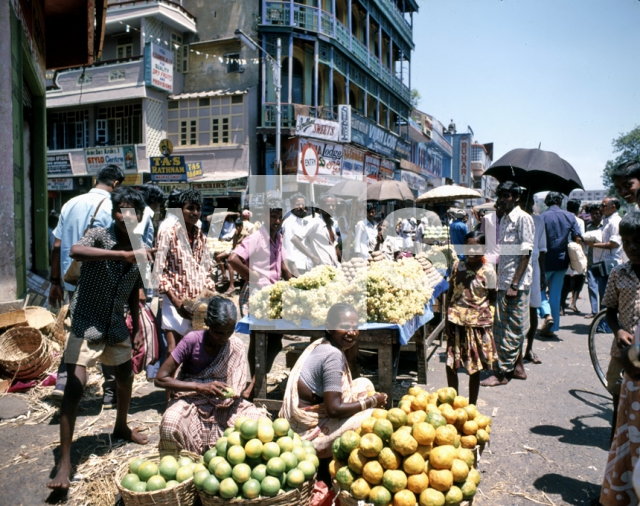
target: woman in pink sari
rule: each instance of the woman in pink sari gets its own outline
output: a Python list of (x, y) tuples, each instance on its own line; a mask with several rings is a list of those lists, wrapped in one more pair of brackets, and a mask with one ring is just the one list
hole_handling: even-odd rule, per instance
[(170, 390), (173, 396), (162, 419), (160, 427), (160, 449), (185, 450), (202, 454), (220, 438), (225, 429), (233, 426), (237, 417), (242, 416), (257, 420), (267, 413), (239, 396), (245, 388), (248, 380), (248, 367), (245, 348), (241, 340), (233, 335), (237, 318), (236, 308), (231, 300), (216, 295), (209, 303), (205, 322), (208, 328), (204, 330), (191, 332), (184, 336), (161, 367), (155, 381), (156, 386)]
[(354, 430), (361, 426), (363, 420), (371, 416), (372, 410), (377, 406), (384, 407), (387, 401), (386, 394), (376, 393), (370, 380), (363, 378), (352, 380), (345, 352), (356, 344), (359, 336), (357, 310), (347, 303), (338, 303), (329, 310), (326, 322), (326, 337), (310, 344), (294, 366), (288, 381), (280, 416), (288, 420), (292, 429), (304, 439), (313, 441), (319, 459), (331, 457), (331, 443), (347, 430)]

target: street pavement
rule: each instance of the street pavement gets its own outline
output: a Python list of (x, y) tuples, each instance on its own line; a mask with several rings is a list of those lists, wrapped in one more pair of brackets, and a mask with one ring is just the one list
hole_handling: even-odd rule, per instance
[[(535, 340), (534, 350), (543, 362), (539, 365), (526, 364), (528, 379), (524, 381), (513, 380), (506, 386), (481, 389), (478, 405), (481, 413), (493, 416), (491, 440), (478, 465), (483, 479), (473, 505), (588, 505), (599, 493), (608, 450), (612, 409), (610, 397), (597, 378), (590, 361), (587, 344), (588, 321), (581, 316), (570, 315), (562, 318), (558, 338), (550, 341)], [(57, 416), (42, 424), (14, 426), (8, 425), (0, 426), (0, 447), (4, 451), (0, 466), (0, 505), (39, 505), (47, 501), (56, 503), (56, 497), (50, 497), (45, 485), (55, 464), (59, 428)], [(76, 428), (79, 437), (73, 448), (74, 465), (83, 465), (92, 454), (103, 455), (109, 451), (109, 436), (115, 415), (114, 410), (101, 413), (98, 400), (90, 399), (82, 403)], [(164, 394), (149, 383), (137, 383), (130, 416), (132, 426), (148, 426), (151, 446), (157, 444), (159, 423), (164, 405)], [(444, 349), (436, 351), (429, 363), (428, 390), (434, 390), (446, 385)], [(78, 497), (72, 490), (68, 504), (93, 504), (90, 497)], [(467, 375), (460, 373), (460, 394), (468, 396)], [(586, 290), (578, 304), (583, 313), (588, 312)], [(127, 445), (124, 450), (137, 451), (139, 447)], [(282, 354), (277, 362), (281, 368), (285, 359)]]

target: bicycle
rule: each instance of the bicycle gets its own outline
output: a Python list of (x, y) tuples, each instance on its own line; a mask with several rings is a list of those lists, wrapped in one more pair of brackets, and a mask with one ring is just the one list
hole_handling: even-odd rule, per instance
[(595, 315), (589, 328), (588, 344), (590, 356), (595, 372), (606, 390), (608, 385), (606, 375), (611, 357), (611, 346), (614, 338), (613, 334), (606, 323), (606, 309), (603, 309)]

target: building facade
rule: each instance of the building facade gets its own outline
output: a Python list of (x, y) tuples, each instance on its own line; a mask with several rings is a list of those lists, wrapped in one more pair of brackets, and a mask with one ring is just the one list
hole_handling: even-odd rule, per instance
[(92, 186), (92, 177), (106, 163), (115, 163), (124, 169), (127, 176), (125, 184), (138, 185), (150, 179), (150, 157), (160, 156), (159, 143), (167, 134), (167, 96), (182, 92), (188, 65), (188, 55), (185, 43), (196, 31), (195, 17), (178, 2), (147, 1), (143, 2), (114, 0), (108, 3), (102, 56), (91, 64), (48, 72), (47, 103), (47, 145), (50, 207), (59, 210), (64, 203), (75, 195), (87, 192)]
[[(315, 158), (320, 168), (317, 183), (328, 185), (333, 183), (332, 176), (340, 176), (372, 182), (379, 179), (401, 178), (417, 191), (421, 186), (420, 175), (409, 170), (404, 176), (399, 167), (400, 160), (410, 161), (411, 147), (404, 127), (409, 120), (411, 79), (412, 19), (418, 5), (412, 0), (323, 0), (319, 5), (262, 0), (255, 36), (272, 57), (276, 56), (278, 38), (282, 48), (282, 65), (281, 124), (283, 139), (282, 170), (285, 175), (296, 175), (301, 190), (305, 191), (303, 156)], [(264, 156), (264, 174), (278, 174), (275, 166), (276, 102), (273, 74), (263, 58), (261, 65), (260, 110), (259, 128)]]

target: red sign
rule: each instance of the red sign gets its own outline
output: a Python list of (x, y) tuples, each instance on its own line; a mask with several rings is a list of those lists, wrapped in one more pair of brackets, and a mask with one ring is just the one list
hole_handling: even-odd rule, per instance
[(311, 144), (307, 144), (301, 149), (300, 162), (304, 177), (311, 183), (314, 182), (317, 177), (319, 170), (318, 153), (315, 147)]

